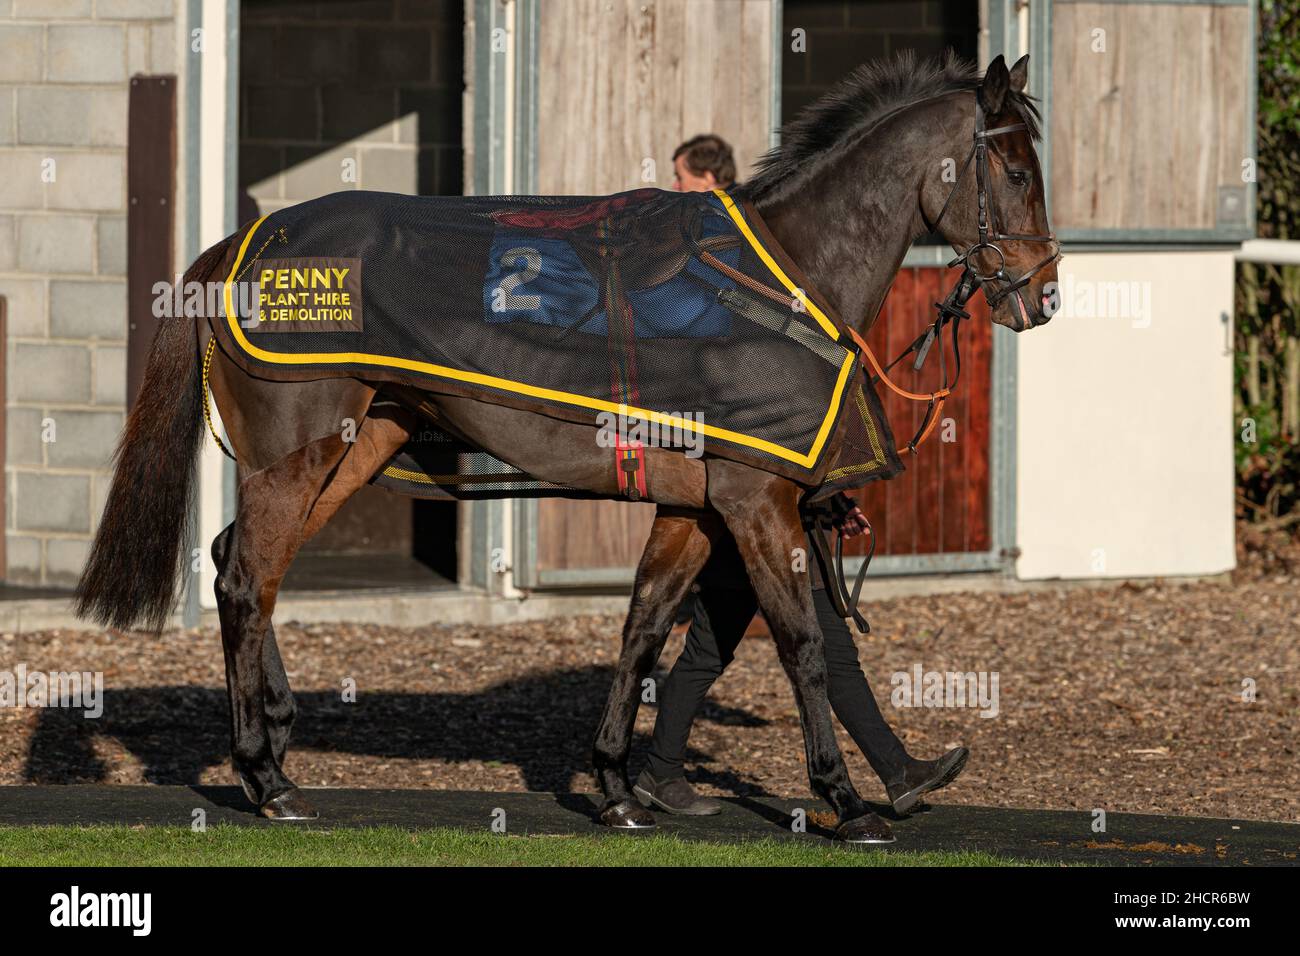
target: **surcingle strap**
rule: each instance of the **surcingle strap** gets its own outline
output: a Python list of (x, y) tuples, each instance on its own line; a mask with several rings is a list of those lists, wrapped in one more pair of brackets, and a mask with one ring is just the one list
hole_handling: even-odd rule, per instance
[(633, 440), (624, 440), (620, 435), (616, 440), (616, 468), (619, 493), (632, 501), (644, 500), (647, 496), (647, 491), (644, 447), (641, 442)]

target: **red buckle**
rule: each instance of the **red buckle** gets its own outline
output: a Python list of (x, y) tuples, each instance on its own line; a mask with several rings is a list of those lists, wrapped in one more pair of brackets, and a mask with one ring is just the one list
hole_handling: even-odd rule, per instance
[(647, 497), (645, 462), (642, 443), (637, 441), (625, 442), (621, 436), (617, 436), (615, 449), (616, 461), (616, 472), (619, 492), (634, 502)]

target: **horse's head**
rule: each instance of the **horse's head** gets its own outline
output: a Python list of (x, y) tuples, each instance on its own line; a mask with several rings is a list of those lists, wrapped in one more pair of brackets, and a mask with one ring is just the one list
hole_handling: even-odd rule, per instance
[(943, 164), (956, 176), (928, 175), (922, 188), (921, 209), (928, 224), (950, 242), (983, 290), (994, 321), (1018, 332), (1048, 322), (1057, 308), (1056, 284), (1059, 247), (1048, 225), (1042, 173), (1034, 146), (1037, 112), (1023, 92), (1027, 81), (1028, 56), (1022, 57), (1009, 71), (1000, 55), (992, 63), (975, 92), (974, 125), (969, 153), (955, 165)]

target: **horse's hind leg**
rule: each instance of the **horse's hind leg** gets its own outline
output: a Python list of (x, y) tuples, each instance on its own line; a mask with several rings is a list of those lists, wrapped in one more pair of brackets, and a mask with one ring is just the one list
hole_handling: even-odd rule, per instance
[(232, 761), (247, 794), (266, 817), (298, 819), (316, 816), (281, 769), (267, 719), (269, 693), (265, 666), (266, 644), (279, 585), (299, 546), (306, 521), (329, 476), (348, 450), (341, 436), (333, 435), (313, 441), (265, 469), (241, 476), (238, 489), (238, 513), (225, 544), (225, 563), (217, 569), (216, 588), (231, 709)]
[(641, 685), (656, 661), (670, 631), (677, 608), (708, 557), (712, 546), (706, 523), (717, 516), (667, 515), (660, 509), (638, 567), (630, 610), (624, 627), (622, 648), (605, 708), (597, 731), (593, 759), (596, 775), (606, 799), (601, 811), (601, 821), (613, 827), (632, 829), (654, 826), (654, 817), (634, 799), (626, 772), (633, 729), (640, 698)]
[[(348, 500), (367, 483), (380, 467), (405, 445), (418, 422), (414, 414), (392, 404), (381, 407), (373, 406), (357, 432), (355, 442), (342, 461), (334, 470), (308, 516), (299, 543), (299, 548), (317, 534)], [(266, 715), (275, 761), (282, 768), (290, 734), (297, 710), (277, 644), (273, 624), (268, 623), (263, 655), (266, 695)]]
[[(297, 711), (296, 705), (281, 658), (275, 636), (273, 625), (269, 621), (263, 639), (263, 652), (262, 659), (264, 675), (265, 709), (264, 713), (275, 765), (282, 767), (286, 755), (288, 742)], [(215, 538), (212, 547), (212, 553), (218, 576), (225, 569), (228, 559), (230, 538), (234, 528), (233, 522)]]
[[(267, 487), (282, 496), (269, 504), (278, 513), (273, 542), (262, 541), (263, 530), (244, 524), (245, 534), (240, 537), (241, 519), (219, 534), (212, 547), (218, 574), (218, 604), (221, 609), (232, 717), (232, 756), (249, 796), (267, 816), (279, 819), (313, 818), (316, 814), (281, 772), (296, 708), (276, 642), (271, 616), (279, 583), (296, 553), (410, 436), (410, 423), (400, 414), (381, 413), (364, 419), (353, 445), (331, 450), (319, 447), (343, 440), (331, 437), (316, 441), (272, 466), (245, 478), (240, 485), (240, 519), (245, 518), (245, 501), (260, 501)], [(264, 612), (260, 602), (252, 609), (246, 599), (241, 601), (239, 584), (252, 567), (264, 582), (252, 589), (270, 601)], [(252, 647), (259, 642), (259, 636), (247, 634), (260, 626), (260, 681), (252, 673)], [(257, 558), (241, 567), (235, 564), (241, 540)], [(270, 754), (270, 766), (260, 759), (256, 740), (264, 735)], [(261, 688), (261, 729), (245, 715), (257, 713), (258, 703), (252, 691)], [(247, 679), (234, 679), (242, 659)], [(240, 765), (252, 753), (252, 765)], [(247, 645), (247, 655), (238, 653)]]
[(798, 488), (789, 482), (736, 463), (719, 459), (709, 461), (709, 497), (735, 537), (763, 613), (773, 634), (780, 659), (793, 688), (804, 735), (808, 774), (813, 790), (834, 808), (839, 818), (838, 837), (852, 842), (893, 843), (889, 825), (869, 810), (853, 786), (835, 737), (827, 694), (827, 678), (822, 635), (816, 619), (807, 573), (793, 571), (795, 550), (807, 548), (798, 510)]

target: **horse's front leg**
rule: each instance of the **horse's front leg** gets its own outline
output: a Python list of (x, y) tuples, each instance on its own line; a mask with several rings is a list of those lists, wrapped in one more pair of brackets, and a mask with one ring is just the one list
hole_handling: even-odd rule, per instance
[(630, 609), (623, 632), (622, 647), (606, 705), (596, 734), (593, 761), (597, 778), (606, 799), (600, 814), (601, 821), (614, 828), (635, 829), (655, 826), (654, 816), (634, 799), (626, 771), (635, 719), (639, 706), (642, 681), (649, 675), (670, 632), (676, 611), (708, 557), (712, 545), (708, 526), (717, 516), (666, 514), (660, 509), (638, 567)]
[(895, 840), (887, 823), (870, 811), (854, 788), (835, 737), (827, 691), (827, 675), (822, 635), (813, 605), (806, 561), (795, 561), (796, 550), (808, 548), (798, 509), (799, 489), (790, 482), (720, 458), (709, 462), (709, 496), (736, 540), (760, 606), (775, 639), (779, 657), (794, 691), (804, 736), (808, 773), (812, 789), (832, 806), (838, 815), (837, 837), (853, 843), (891, 843)]

